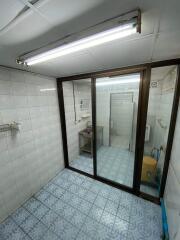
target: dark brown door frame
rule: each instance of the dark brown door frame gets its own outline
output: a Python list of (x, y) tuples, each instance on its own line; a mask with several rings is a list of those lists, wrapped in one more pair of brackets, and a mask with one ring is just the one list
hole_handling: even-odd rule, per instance
[[(82, 171), (70, 166), (69, 164), (68, 149), (67, 139), (66, 124), (65, 112), (64, 103), (63, 85), (63, 81), (59, 81), (59, 79), (56, 80), (57, 84), (57, 88), (58, 98), (59, 106), (61, 127), (61, 131), (63, 147), (64, 162), (65, 168), (67, 168), (71, 170), (75, 171), (81, 174), (85, 175), (89, 177), (94, 178), (94, 176), (88, 173)], [(91, 86), (93, 82), (91, 79)], [(68, 80), (71, 81), (73, 80)]]
[[(165, 161), (162, 178), (160, 192), (160, 197), (163, 196), (166, 183), (167, 176), (171, 152), (174, 134), (179, 101), (180, 89), (180, 59), (173, 59), (169, 60), (143, 64), (129, 67), (114, 69), (91, 73), (83, 74), (61, 78), (57, 78), (57, 84), (60, 114), (64, 155), (65, 167), (100, 181), (106, 183), (110, 185), (134, 194), (146, 199), (154, 202), (159, 203), (160, 198), (154, 197), (148, 194), (140, 192), (140, 181), (141, 177), (142, 163), (144, 147), (144, 143), (145, 129), (147, 113), (149, 93), (149, 89), (151, 70), (153, 68), (172, 65), (178, 65), (178, 71), (172, 111), (170, 124), (170, 128), (168, 136), (168, 142), (166, 152)], [(138, 120), (137, 132), (140, 134), (136, 134), (137, 145), (135, 153), (136, 157), (135, 157), (134, 180), (133, 188), (128, 187), (109, 180), (105, 179), (101, 177), (97, 176), (96, 141), (96, 88), (95, 84), (96, 78), (110, 76), (122, 75), (127, 74), (134, 73), (137, 72), (141, 72), (140, 90), (141, 94), (139, 101), (138, 112)], [(92, 100), (92, 111), (93, 133), (93, 137), (94, 175), (91, 175), (80, 170), (73, 168), (69, 166), (68, 157), (66, 125), (64, 107), (64, 102), (62, 82), (83, 79), (85, 78), (91, 78)]]
[(62, 81), (58, 81), (57, 79), (57, 88), (58, 98), (59, 106), (61, 127), (62, 141), (63, 147), (64, 163), (65, 167), (67, 168), (69, 167), (68, 154), (67, 140), (66, 125), (65, 113), (64, 104), (64, 99), (63, 90)]
[(135, 159), (134, 170), (134, 175), (133, 186), (135, 190), (138, 195), (140, 194), (141, 174), (143, 157), (144, 149), (144, 142), (145, 132), (146, 120), (148, 104), (149, 93), (149, 89), (151, 74), (151, 66), (152, 65), (148, 64), (147, 69), (142, 71), (141, 74), (141, 78), (139, 96), (138, 116), (137, 122), (138, 122), (137, 126), (136, 137)]
[(96, 107), (96, 79), (92, 77), (91, 80), (91, 90), (92, 106), (92, 122), (93, 138), (93, 161), (94, 173), (94, 177), (97, 178), (97, 159), (96, 142), (96, 109), (95, 111)]

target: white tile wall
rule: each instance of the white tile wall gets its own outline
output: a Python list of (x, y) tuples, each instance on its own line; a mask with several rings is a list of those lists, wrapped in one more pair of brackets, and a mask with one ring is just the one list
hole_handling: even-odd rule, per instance
[[(0, 68), (0, 124), (4, 124), (16, 121), (20, 123), (20, 131), (13, 134), (9, 132), (0, 133), (0, 221), (7, 217), (14, 209), (18, 207), (28, 198), (37, 191), (50, 179), (55, 176), (58, 171), (64, 167), (62, 151), (61, 133), (60, 124), (58, 102), (55, 79), (19, 71), (11, 70), (4, 68)], [(55, 91), (43, 91), (40, 89), (46, 89), (48, 88), (55, 88)]]
[(179, 145), (180, 141), (180, 107), (179, 105), (178, 115), (176, 123), (175, 133), (172, 150), (171, 155), (170, 167), (169, 168), (167, 181), (164, 199), (166, 208), (168, 221), (170, 237), (171, 240), (179, 240), (180, 234), (180, 149)]

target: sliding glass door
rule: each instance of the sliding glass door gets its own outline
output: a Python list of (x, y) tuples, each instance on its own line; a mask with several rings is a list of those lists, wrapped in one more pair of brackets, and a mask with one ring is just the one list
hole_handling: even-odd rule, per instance
[(122, 75), (114, 77), (97, 78), (96, 81), (96, 148), (97, 176), (104, 178), (119, 184), (133, 188), (134, 165), (135, 159), (136, 135), (137, 117), (138, 111), (139, 95), (140, 77), (140, 73), (133, 73), (135, 74)]
[(155, 197), (159, 197), (162, 181), (164, 167), (167, 150), (169, 149), (169, 145), (167, 143), (170, 129), (170, 123), (172, 111), (175, 90), (177, 75), (177, 66), (171, 65), (169, 66), (159, 67), (151, 69), (151, 77), (149, 95), (148, 107), (146, 124), (146, 128), (144, 144), (144, 150), (142, 166), (141, 180), (140, 191)]
[(91, 79), (74, 80), (63, 82), (62, 87), (64, 99), (64, 111), (66, 127), (67, 147), (67, 156), (68, 166), (77, 170), (93, 175), (93, 149), (92, 118), (91, 95)]
[(136, 69), (119, 70), (119, 75), (114, 71), (91, 75), (87, 79), (82, 76), (70, 77), (58, 83), (58, 91), (61, 119), (65, 166), (69, 168), (93, 177), (98, 180), (108, 183), (151, 200), (158, 201), (160, 196), (162, 197), (164, 192), (169, 163), (177, 113), (180, 90), (179, 66), (175, 65), (152, 67), (149, 64)]

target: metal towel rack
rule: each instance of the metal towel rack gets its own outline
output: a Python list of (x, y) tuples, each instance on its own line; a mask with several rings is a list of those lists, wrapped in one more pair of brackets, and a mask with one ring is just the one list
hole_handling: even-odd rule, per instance
[(0, 132), (3, 132), (15, 130), (19, 130), (19, 127), (20, 123), (15, 122), (11, 122), (13, 123), (5, 124), (0, 125)]

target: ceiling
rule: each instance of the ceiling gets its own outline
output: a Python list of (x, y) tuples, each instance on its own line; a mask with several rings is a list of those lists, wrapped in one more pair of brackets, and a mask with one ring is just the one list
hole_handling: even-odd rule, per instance
[[(0, 65), (18, 68), (38, 73), (57, 77), (89, 72), (119, 67), (133, 65), (153, 61), (180, 57), (180, 30), (179, 26), (180, 20), (180, 13), (179, 15), (180, 4), (179, 0), (89, 0), (30, 0), (1, 0), (0, 5)], [(41, 47), (57, 40), (68, 34), (79, 31), (104, 20), (137, 8), (138, 6), (142, 12), (142, 33), (96, 47), (46, 62), (29, 67), (18, 66), (15, 61), (17, 57), (25, 53)]]

